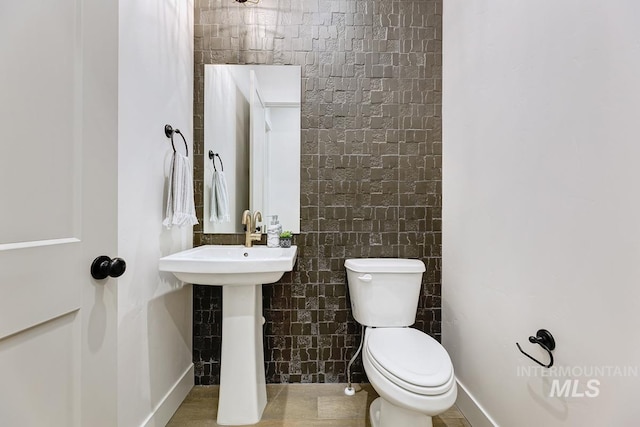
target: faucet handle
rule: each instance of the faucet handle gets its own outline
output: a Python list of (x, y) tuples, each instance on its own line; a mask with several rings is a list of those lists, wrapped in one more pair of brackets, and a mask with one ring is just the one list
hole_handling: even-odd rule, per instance
[(261, 228), (256, 225), (260, 222), (262, 222), (262, 215), (260, 211), (256, 210), (253, 215), (253, 225), (256, 231), (259, 231), (260, 229)]

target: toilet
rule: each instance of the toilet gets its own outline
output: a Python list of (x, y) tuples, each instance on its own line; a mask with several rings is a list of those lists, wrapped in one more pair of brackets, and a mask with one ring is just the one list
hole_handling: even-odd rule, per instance
[(362, 354), (365, 371), (372, 386), (380, 396), (370, 405), (370, 419), (372, 427), (432, 427), (432, 417), (444, 412), (456, 403), (457, 389), (451, 360), (445, 349), (432, 337), (409, 326), (414, 323), (420, 293), (422, 274), (426, 270), (423, 261), (410, 259), (368, 258), (346, 260), (345, 265), (353, 314), (356, 321), (366, 327)]

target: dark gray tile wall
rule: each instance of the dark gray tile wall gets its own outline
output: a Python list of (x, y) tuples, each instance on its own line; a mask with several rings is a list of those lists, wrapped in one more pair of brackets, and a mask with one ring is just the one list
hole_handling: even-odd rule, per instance
[[(293, 240), (300, 250), (296, 268), (277, 284), (264, 286), (265, 354), (268, 382), (345, 382), (347, 362), (359, 345), (361, 327), (352, 319), (343, 263), (348, 257), (402, 257), (423, 259), (427, 266), (415, 327), (440, 339), (441, 187), (441, 46), (442, 34), (441, 1), (369, 0), (262, 0), (256, 5), (242, 5), (230, 0), (195, 0), (195, 131), (196, 201), (200, 219), (202, 215), (203, 161), (203, 64), (231, 63), (288, 64), (302, 65), (302, 77), (301, 234)], [(196, 364), (196, 384), (211, 384), (219, 382), (221, 298), (220, 288), (196, 286), (194, 293), (194, 357)], [(198, 226), (194, 232), (194, 244), (243, 243), (241, 235), (205, 235)], [(360, 361), (354, 366), (354, 381), (366, 381)]]

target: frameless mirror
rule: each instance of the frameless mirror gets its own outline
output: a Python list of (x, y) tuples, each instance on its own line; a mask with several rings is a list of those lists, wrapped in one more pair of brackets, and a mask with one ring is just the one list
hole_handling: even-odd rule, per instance
[(284, 230), (300, 233), (300, 95), (301, 70), (299, 66), (263, 65), (205, 65), (204, 134), (204, 233), (242, 233), (241, 215), (244, 210), (259, 211), (263, 214), (263, 225), (267, 224), (270, 216), (277, 215)]

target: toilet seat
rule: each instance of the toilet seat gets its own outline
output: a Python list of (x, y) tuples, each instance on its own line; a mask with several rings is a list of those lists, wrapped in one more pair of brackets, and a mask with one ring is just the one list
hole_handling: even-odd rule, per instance
[(405, 390), (421, 395), (431, 396), (443, 394), (450, 390), (455, 382), (451, 360), (445, 349), (435, 339), (424, 333), (412, 328), (404, 327), (400, 328), (368, 328), (364, 356), (378, 372), (391, 382)]

